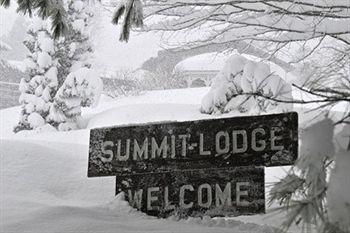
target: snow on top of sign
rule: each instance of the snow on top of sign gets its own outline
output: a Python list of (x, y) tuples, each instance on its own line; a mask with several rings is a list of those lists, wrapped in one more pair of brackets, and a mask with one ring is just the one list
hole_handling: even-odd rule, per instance
[(175, 104), (137, 104), (135, 105), (124, 106), (104, 111), (92, 117), (88, 124), (88, 128), (96, 128), (117, 125), (140, 124), (144, 124), (152, 122), (177, 121), (181, 121), (203, 119), (213, 118), (211, 115), (200, 114), (199, 110), (197, 105)]

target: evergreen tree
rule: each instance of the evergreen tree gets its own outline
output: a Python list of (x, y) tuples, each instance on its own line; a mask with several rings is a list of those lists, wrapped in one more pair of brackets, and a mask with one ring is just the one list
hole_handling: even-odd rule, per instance
[(49, 26), (46, 22), (39, 19), (36, 19), (29, 28), (28, 33), (28, 38), (23, 42), (29, 51), (29, 53), (26, 59), (27, 71), (29, 75), (21, 80), (19, 89), (21, 93), (19, 101), (22, 105), (22, 109), (19, 122), (13, 131), (17, 132), (24, 129), (32, 129), (44, 125), (46, 121), (45, 120), (48, 114), (49, 114), (50, 104), (57, 90), (58, 83), (57, 80), (57, 62), (55, 44), (55, 42), (50, 33)]
[(60, 87), (50, 109), (50, 113), (48, 117), (48, 121), (60, 130), (68, 130), (77, 128), (77, 122), (81, 114), (81, 107), (86, 107), (90, 106), (97, 101), (102, 88), (102, 84), (98, 77), (93, 75), (94, 73), (92, 69), (90, 60), (93, 50), (89, 40), (91, 24), (93, 17), (92, 11), (87, 0), (83, 1), (68, 1), (68, 11), (67, 24), (69, 33), (59, 43), (59, 53), (60, 55), (58, 59), (60, 66), (58, 74), (59, 85)]
[(47, 23), (41, 20), (36, 20), (28, 31), (28, 37), (24, 43), (29, 50), (29, 54), (26, 60), (27, 70), (29, 76), (22, 79), (20, 85), (22, 110), (19, 123), (13, 131), (17, 132), (24, 129), (34, 129), (47, 123), (61, 130), (76, 129), (78, 120), (81, 114), (81, 107), (86, 107), (90, 106), (97, 101), (102, 89), (102, 84), (91, 68), (92, 47), (89, 41), (90, 29), (89, 25), (93, 17), (88, 1), (74, 1), (72, 0), (67, 3), (68, 21), (67, 26), (69, 29), (66, 35), (55, 41), (48, 27)]

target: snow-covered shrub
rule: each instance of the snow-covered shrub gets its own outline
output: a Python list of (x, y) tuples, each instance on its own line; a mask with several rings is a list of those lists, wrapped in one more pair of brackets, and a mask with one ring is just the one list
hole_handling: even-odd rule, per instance
[(21, 94), (19, 100), (22, 106), (22, 109), (19, 122), (13, 131), (17, 132), (24, 129), (33, 129), (46, 123), (45, 119), (49, 112), (50, 104), (58, 86), (57, 77), (58, 70), (57, 69), (57, 61), (55, 51), (54, 41), (50, 33), (48, 23), (39, 19), (35, 19), (28, 30), (28, 38), (23, 42), (29, 51), (29, 53), (26, 59), (27, 72), (29, 75), (21, 79), (19, 87)]
[(70, 73), (63, 84), (59, 89), (50, 108), (49, 114), (47, 118), (48, 122), (58, 127), (59, 131), (63, 131), (77, 129), (77, 122), (81, 114), (81, 107), (87, 107), (94, 106), (98, 101), (103, 88), (102, 82), (98, 76), (90, 69), (86, 68), (82, 68), (78, 70)]
[(139, 80), (139, 75), (141, 72), (134, 71), (127, 69), (123, 69), (117, 71), (112, 75), (109, 77), (103, 77), (104, 91), (105, 94), (113, 98), (117, 98), (123, 96), (132, 96), (139, 95), (142, 91), (142, 82), (143, 81)]
[(103, 78), (104, 86), (104, 93), (113, 98), (116, 98), (122, 96), (131, 96), (140, 95), (143, 91), (154, 90), (175, 89), (182, 88), (186, 88), (186, 83), (183, 76), (180, 72), (176, 72), (170, 75), (166, 72), (159, 70), (155, 72), (152, 72), (145, 70), (140, 69), (136, 70), (129, 70), (120, 70), (116, 72), (111, 76), (107, 78)]
[(249, 60), (239, 55), (232, 55), (227, 61), (222, 70), (218, 73), (213, 82), (210, 91), (202, 98), (201, 112), (209, 114), (236, 111), (241, 113), (246, 112), (250, 114), (258, 114), (262, 112), (282, 111), (291, 109), (291, 104), (280, 104), (270, 99), (286, 100), (288, 101), (292, 100), (291, 85), (287, 83), (280, 77), (272, 73), (268, 65), (264, 63), (260, 63)]
[(158, 70), (154, 72), (150, 72), (147, 76), (145, 76), (143, 80), (140, 80), (140, 84), (142, 85), (142, 89), (145, 90), (160, 90), (173, 89), (186, 88), (187, 84), (184, 78), (184, 76), (182, 72), (175, 72), (171, 74), (165, 71), (162, 70)]

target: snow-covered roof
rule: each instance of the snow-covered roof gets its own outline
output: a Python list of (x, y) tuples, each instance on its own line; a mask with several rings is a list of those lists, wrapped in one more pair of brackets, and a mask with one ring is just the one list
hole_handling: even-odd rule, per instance
[(194, 56), (188, 58), (183, 60), (176, 65), (174, 69), (176, 71), (193, 71), (214, 70), (218, 71), (221, 70), (230, 54), (218, 53), (215, 52), (211, 53), (206, 53)]
[[(174, 68), (174, 72), (180, 71), (184, 72), (192, 71), (197, 73), (203, 71), (220, 71), (224, 66), (228, 58), (233, 55), (238, 54), (248, 59), (259, 63), (262, 59), (252, 55), (244, 54), (240, 54), (235, 50), (229, 52), (227, 51), (223, 53), (219, 53), (215, 52), (211, 53), (205, 53), (187, 58), (178, 63)], [(281, 67), (274, 63), (269, 61), (262, 61), (270, 66), (271, 72), (290, 82), (294, 81), (297, 78), (292, 74), (285, 70)]]

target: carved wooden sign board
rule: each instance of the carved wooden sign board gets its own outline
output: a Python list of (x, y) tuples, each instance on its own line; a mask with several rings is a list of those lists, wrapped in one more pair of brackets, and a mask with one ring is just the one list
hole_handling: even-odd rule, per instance
[(275, 166), (292, 165), (297, 158), (298, 144), (298, 125), (297, 112), (279, 114), (215, 119), (183, 122), (164, 122), (152, 124), (122, 126), (94, 129), (90, 130), (90, 139), (88, 173), (88, 177), (111, 176), (116, 176), (116, 193), (124, 191), (127, 199), (132, 206), (148, 214), (163, 217), (173, 214), (181, 216), (232, 216), (265, 212), (264, 185), (264, 166)]

